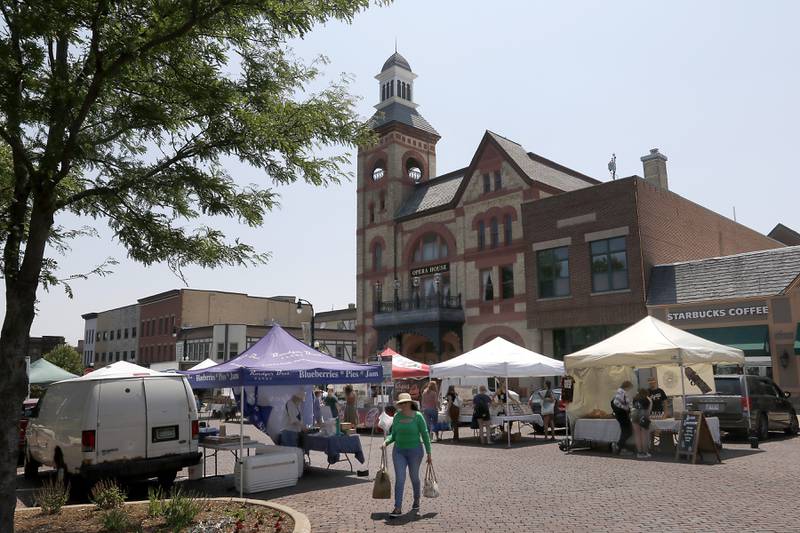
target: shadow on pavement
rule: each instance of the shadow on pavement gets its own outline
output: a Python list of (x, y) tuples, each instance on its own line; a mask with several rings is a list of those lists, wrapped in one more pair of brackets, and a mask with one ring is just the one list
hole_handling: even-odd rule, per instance
[(389, 512), (382, 513), (377, 512), (370, 515), (370, 516), (373, 521), (384, 521), (385, 525), (400, 526), (410, 524), (423, 520), (435, 518), (438, 514), (434, 512), (422, 514), (418, 514), (414, 512), (408, 512), (397, 518), (389, 518)]
[[(447, 439), (433, 442), (434, 449), (439, 446), (458, 447), (458, 446), (469, 447), (502, 448), (507, 448), (507, 441), (503, 440), (495, 441), (490, 444), (482, 444), (478, 437), (461, 437), (458, 442), (451, 439)], [(522, 448), (549, 444), (557, 446), (558, 440), (546, 440), (542, 437), (531, 437), (523, 436), (520, 442), (511, 442), (511, 448)]]

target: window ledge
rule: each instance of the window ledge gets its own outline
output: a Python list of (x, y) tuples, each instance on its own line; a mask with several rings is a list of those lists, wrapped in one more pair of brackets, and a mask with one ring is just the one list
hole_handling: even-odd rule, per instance
[(572, 298), (572, 295), (569, 295), (565, 296), (543, 297), (537, 298), (536, 302), (547, 302), (552, 301), (567, 300)]
[(592, 292), (591, 291), (590, 296), (601, 296), (606, 295), (619, 294), (630, 293), (631, 289), (629, 288), (627, 289), (613, 290), (609, 291), (597, 292)]

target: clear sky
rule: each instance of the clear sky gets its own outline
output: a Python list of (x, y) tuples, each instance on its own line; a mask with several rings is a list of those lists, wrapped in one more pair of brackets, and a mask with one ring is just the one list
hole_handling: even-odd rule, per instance
[[(393, 6), (363, 12), (351, 26), (332, 23), (293, 45), (298, 55), (309, 58), (321, 52), (332, 60), (326, 71), (332, 78), (343, 72), (356, 76), (351, 91), (362, 97), (360, 112), (368, 119), (377, 100), (377, 83), (373, 78), (394, 48), (394, 40), (416, 74), (415, 97), (420, 111), (442, 136), (437, 148), (439, 174), (467, 165), (485, 129), (490, 129), (522, 144), (525, 148), (597, 178), (609, 180), (606, 166), (613, 151), (617, 154), (618, 175), (642, 174), (640, 157), (656, 146), (669, 157), (668, 170), (671, 190), (731, 218), (735, 206), (738, 221), (766, 234), (779, 221), (800, 230), (798, 156), (800, 113), (800, 39), (795, 25), (800, 18), (800, 2), (696, 1), (491, 1), (398, 0)], [(255, 295), (297, 295), (312, 301), (319, 312), (355, 301), (355, 182), (321, 190), (302, 185), (282, 188), (282, 208), (269, 216), (263, 229), (251, 230), (231, 223), (224, 226), (230, 237), (236, 236), (274, 254), (268, 266), (249, 269), (187, 270), (190, 287), (244, 292)], [(74, 282), (75, 299), (69, 300), (60, 289), (40, 294), (39, 312), (31, 333), (35, 335), (64, 335), (72, 344), (83, 335), (81, 314), (135, 303), (135, 299), (182, 285), (165, 266), (145, 267), (131, 263), (106, 232), (102, 238), (77, 242), (69, 256), (61, 259), (64, 274), (87, 270), (108, 255), (121, 260), (111, 276)], [(264, 180), (263, 173), (232, 163), (234, 173), (244, 184)]]

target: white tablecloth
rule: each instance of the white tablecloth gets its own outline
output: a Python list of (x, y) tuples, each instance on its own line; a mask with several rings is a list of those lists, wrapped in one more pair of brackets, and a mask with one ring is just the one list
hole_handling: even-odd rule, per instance
[[(619, 423), (614, 419), (584, 419), (576, 420), (574, 431), (574, 436), (575, 440), (583, 440), (600, 443), (609, 443), (618, 441), (620, 434)], [(678, 432), (680, 425), (680, 420), (672, 419), (663, 419), (661, 420), (652, 420), (651, 426), (651, 430), (656, 429), (664, 431), (669, 431)], [(703, 418), (707, 423), (713, 439), (715, 443), (721, 444), (719, 424), (719, 419), (715, 417)]]
[[(491, 424), (495, 426), (503, 425), (506, 422), (516, 422), (532, 424), (543, 425), (543, 418), (538, 414), (529, 414), (527, 415), (512, 415), (506, 416), (504, 415), (492, 416), (490, 420)], [(466, 416), (462, 415), (458, 418), (460, 423), (471, 423), (472, 419), (472, 416)]]

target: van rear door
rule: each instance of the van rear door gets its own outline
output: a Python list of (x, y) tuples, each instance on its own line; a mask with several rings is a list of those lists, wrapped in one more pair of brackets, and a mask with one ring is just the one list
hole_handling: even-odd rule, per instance
[(189, 401), (182, 378), (159, 377), (146, 379), (145, 384), (147, 403), (147, 457), (151, 458), (171, 454), (191, 452), (192, 437), (191, 432), (191, 421)]
[(98, 462), (142, 458), (146, 457), (146, 404), (142, 379), (122, 379), (118, 380), (101, 380), (98, 404), (98, 418), (96, 444)]

